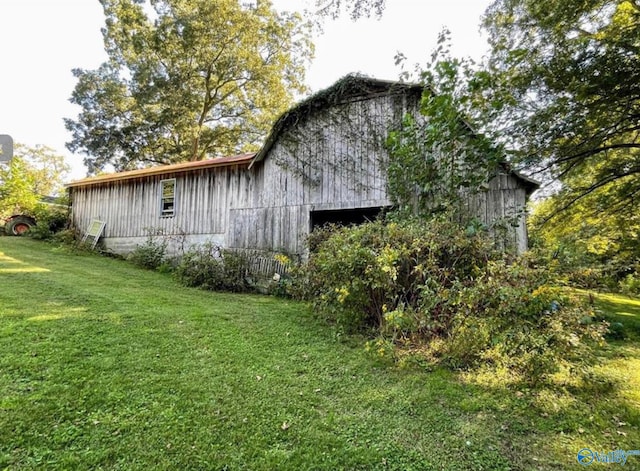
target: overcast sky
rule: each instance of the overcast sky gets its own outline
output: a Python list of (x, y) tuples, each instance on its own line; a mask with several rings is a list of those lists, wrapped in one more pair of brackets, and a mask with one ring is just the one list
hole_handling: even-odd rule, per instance
[[(100, 30), (104, 22), (103, 12), (98, 0), (0, 0), (0, 134), (10, 134), (16, 142), (32, 146), (39, 144), (47, 145), (66, 157), (73, 168), (72, 179), (82, 178), (85, 173), (81, 155), (74, 156), (66, 150), (65, 143), (70, 137), (64, 127), (63, 118), (74, 118), (79, 110), (68, 102), (75, 84), (71, 68), (95, 69), (105, 60)], [(357, 72), (381, 79), (397, 79), (400, 70), (394, 65), (394, 56), (399, 51), (407, 56), (409, 64), (424, 63), (435, 46), (438, 33), (445, 26), (453, 32), (454, 55), (480, 58), (487, 48), (486, 41), (479, 33), (479, 19), (491, 0), (387, 0), (387, 7), (381, 20), (365, 19), (354, 22), (347, 18), (326, 22), (323, 34), (315, 38), (316, 56), (307, 73), (307, 82), (312, 92), (329, 86), (341, 77), (351, 72)], [(273, 0), (276, 7), (289, 10), (309, 6), (309, 0)]]

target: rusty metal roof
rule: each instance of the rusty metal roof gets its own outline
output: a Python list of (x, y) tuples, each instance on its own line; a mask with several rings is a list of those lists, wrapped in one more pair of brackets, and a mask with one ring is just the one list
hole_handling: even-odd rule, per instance
[(70, 182), (66, 185), (68, 188), (86, 186), (97, 184), (123, 181), (142, 178), (150, 176), (165, 175), (184, 173), (204, 169), (244, 164), (248, 165), (254, 157), (256, 153), (248, 153), (238, 155), (218, 158), (167, 165), (101, 175)]

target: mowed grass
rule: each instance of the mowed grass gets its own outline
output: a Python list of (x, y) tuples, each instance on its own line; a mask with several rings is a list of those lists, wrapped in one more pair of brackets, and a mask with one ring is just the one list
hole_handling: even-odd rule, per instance
[[(581, 469), (574, 456), (584, 446), (599, 450), (640, 449), (638, 426), (640, 352), (633, 340), (619, 341), (606, 348), (595, 384), (574, 392), (570, 387), (534, 391), (499, 386), (499, 382), (469, 381), (469, 375), (412, 367), (403, 369), (380, 362), (365, 352), (361, 339), (345, 338), (319, 320), (304, 304), (263, 296), (222, 294), (182, 288), (168, 275), (136, 269), (126, 262), (92, 255), (81, 255), (28, 239), (0, 237), (0, 469), (245, 470), (354, 470), (358, 469), (435, 470)], [(640, 467), (640, 457), (630, 457), (626, 468)]]

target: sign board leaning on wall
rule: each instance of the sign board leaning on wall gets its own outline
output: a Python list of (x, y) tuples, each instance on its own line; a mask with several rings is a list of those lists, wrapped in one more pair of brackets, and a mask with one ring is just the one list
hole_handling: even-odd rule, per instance
[(8, 162), (12, 159), (13, 155), (13, 140), (11, 136), (4, 134), (0, 134), (0, 162)]
[(91, 249), (95, 248), (96, 245), (103, 231), (106, 224), (105, 222), (95, 219), (93, 219), (90, 224), (85, 234), (82, 239), (82, 243), (86, 243), (91, 245)]

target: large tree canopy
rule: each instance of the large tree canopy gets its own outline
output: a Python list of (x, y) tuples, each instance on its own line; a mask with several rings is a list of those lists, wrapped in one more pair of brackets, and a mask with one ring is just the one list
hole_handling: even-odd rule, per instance
[(487, 11), (484, 24), (490, 36), (491, 49), (489, 67), (492, 94), (484, 94), (497, 112), (488, 121), (507, 139), (517, 159), (540, 172), (548, 172), (562, 182), (560, 197), (556, 198), (556, 210), (563, 210), (594, 192), (607, 199), (607, 211), (637, 210), (640, 193), (640, 31), (640, 4), (635, 0), (496, 0)]
[(76, 120), (66, 119), (66, 125), (74, 138), (66, 145), (71, 151), (83, 153), (90, 173), (99, 171), (109, 164), (121, 170), (161, 163), (169, 163), (230, 154), (255, 148), (278, 115), (290, 106), (296, 93), (304, 92), (304, 66), (312, 51), (308, 30), (298, 15), (276, 12), (269, 0), (262, 0), (253, 5), (234, 0), (100, 0), (107, 18), (103, 33), (108, 60), (96, 70), (73, 70), (78, 81), (70, 101), (83, 108)]

